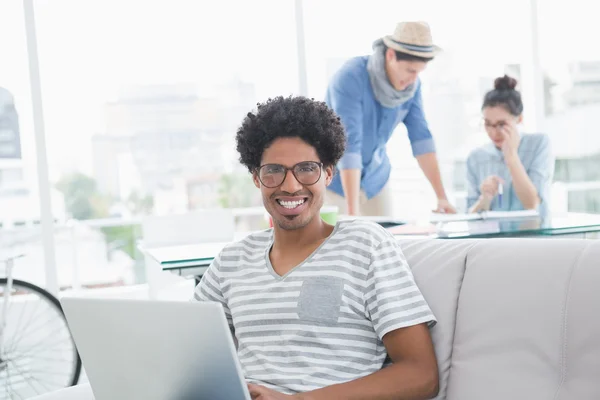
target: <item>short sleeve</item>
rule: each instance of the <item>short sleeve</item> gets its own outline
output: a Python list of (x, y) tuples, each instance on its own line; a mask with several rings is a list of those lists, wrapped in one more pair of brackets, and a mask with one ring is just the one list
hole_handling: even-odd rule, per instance
[(223, 307), (229, 326), (233, 331), (232, 315), (225, 298), (221, 290), (220, 267), (220, 254), (213, 261), (202, 277), (201, 282), (195, 287), (193, 301), (204, 301), (219, 302)]
[(364, 298), (368, 314), (380, 339), (389, 332), (398, 329), (423, 323), (427, 323), (432, 327), (436, 321), (430, 308), (416, 284), (410, 269), (401, 250), (400, 246), (393, 237), (385, 240), (374, 250), (369, 269)]
[(532, 162), (527, 172), (529, 177), (536, 189), (541, 200), (540, 207), (543, 209), (548, 209), (548, 205), (550, 198), (551, 186), (554, 173), (554, 167), (555, 159), (552, 152), (549, 136), (545, 135), (540, 135), (540, 142), (536, 149)]
[(404, 121), (408, 134), (412, 150), (413, 156), (416, 157), (424, 154), (436, 152), (434, 140), (430, 131), (424, 112), (423, 107), (420, 80), (408, 113), (405, 118)]

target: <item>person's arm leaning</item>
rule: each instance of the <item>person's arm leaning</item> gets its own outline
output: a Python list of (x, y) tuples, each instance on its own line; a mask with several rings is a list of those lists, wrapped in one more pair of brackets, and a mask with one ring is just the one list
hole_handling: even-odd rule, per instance
[(525, 209), (536, 209), (539, 205), (541, 201), (535, 186), (529, 177), (526, 170), (521, 161), (517, 153), (516, 154), (505, 157), (505, 161), (512, 179), (512, 184), (516, 194)]
[(350, 169), (340, 169), (340, 176), (347, 206), (348, 215), (357, 216), (360, 214), (360, 207), (359, 203), (360, 193), (361, 169), (355, 168)]
[(500, 184), (504, 184), (504, 180), (498, 176), (494, 175), (490, 175), (483, 181), (479, 190), (481, 194), (475, 203), (469, 210), (469, 212), (473, 213), (490, 210), (493, 199), (498, 195), (498, 188)]
[(439, 382), (437, 365), (429, 331), (426, 323), (394, 330), (384, 336), (383, 341), (387, 351), (393, 361), (391, 365), (367, 376), (345, 383), (330, 386), (310, 392), (300, 393), (291, 397), (300, 400), (326, 400), (331, 399), (360, 400), (368, 399), (373, 400), (413, 400), (430, 399), (436, 396), (439, 390)]
[(468, 210), (469, 213), (477, 213), (490, 210), (492, 200), (484, 196), (480, 196), (477, 200)]
[(427, 153), (416, 156), (419, 166), (430, 183), (436, 195), (438, 203), (437, 209), (436, 211), (448, 213), (456, 213), (456, 209), (449, 202), (443, 186), (438, 160), (435, 152), (431, 153)]
[(362, 166), (363, 117), (362, 106), (362, 87), (361, 80), (350, 70), (342, 69), (333, 79), (328, 89), (329, 106), (338, 114), (345, 129), (347, 137), (347, 148), (337, 166), (339, 170), (349, 215), (359, 215), (359, 202)]
[[(376, 332), (380, 336), (393, 364), (370, 375), (345, 383), (334, 385), (313, 391), (299, 394), (293, 397), (304, 400), (315, 400), (341, 398), (348, 400), (369, 399), (375, 400), (392, 399), (408, 399), (412, 400), (429, 399), (436, 396), (439, 389), (439, 382), (437, 362), (428, 326), (435, 319), (416, 284), (398, 243), (394, 238), (384, 240), (373, 252), (373, 259), (368, 276), (365, 302)], [(405, 293), (414, 293), (410, 300), (394, 295), (401, 290)], [(414, 290), (407, 290), (407, 286), (413, 286)]]
[(429, 129), (425, 116), (423, 108), (420, 82), (417, 82), (418, 87), (408, 113), (404, 119), (404, 123), (407, 129), (413, 155), (417, 159), (419, 166), (430, 183), (438, 200), (438, 211), (453, 213), (457, 211), (454, 208), (448, 201), (441, 177), (438, 159), (437, 159), (434, 140)]
[(528, 172), (525, 168), (516, 151), (505, 154), (505, 161), (512, 178), (512, 183), (516, 194), (525, 209), (537, 209), (541, 203), (548, 203), (550, 188), (554, 170), (554, 158), (552, 154), (549, 138), (545, 135), (539, 135), (540, 142), (535, 151), (534, 158)]

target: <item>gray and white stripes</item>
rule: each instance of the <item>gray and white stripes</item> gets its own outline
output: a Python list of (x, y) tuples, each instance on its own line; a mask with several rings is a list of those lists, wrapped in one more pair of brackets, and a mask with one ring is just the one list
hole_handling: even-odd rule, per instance
[(396, 329), (421, 323), (433, 323), (435, 319), (414, 281), (397, 241), (386, 230), (371, 222), (357, 220), (338, 222), (332, 235), (306, 260), (284, 276), (277, 275), (272, 267), (268, 256), (273, 240), (272, 230), (255, 233), (240, 242), (227, 246), (213, 262), (195, 291), (195, 299), (199, 301), (217, 301), (221, 303), (238, 342), (238, 355), (247, 381), (267, 386), (284, 393), (302, 392), (352, 380), (380, 370), (387, 355), (382, 340), (385, 334)]

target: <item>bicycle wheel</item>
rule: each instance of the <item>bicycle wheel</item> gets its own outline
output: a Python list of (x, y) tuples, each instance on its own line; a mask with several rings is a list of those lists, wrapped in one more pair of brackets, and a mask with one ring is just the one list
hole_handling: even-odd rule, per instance
[[(61, 306), (57, 298), (45, 290), (28, 282), (14, 279), (6, 315), (2, 344), (0, 342), (0, 400), (24, 399), (77, 384), (81, 370), (81, 361), (69, 329)], [(0, 313), (3, 309), (4, 294), (7, 289), (7, 278), (0, 278)]]

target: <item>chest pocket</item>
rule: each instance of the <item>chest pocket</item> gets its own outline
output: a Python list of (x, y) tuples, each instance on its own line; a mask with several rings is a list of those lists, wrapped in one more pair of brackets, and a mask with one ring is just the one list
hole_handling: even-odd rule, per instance
[(334, 323), (338, 321), (342, 302), (343, 288), (343, 280), (339, 278), (327, 277), (321, 278), (309, 278), (304, 281), (301, 288), (298, 304), (298, 315), (301, 320), (317, 322)]

